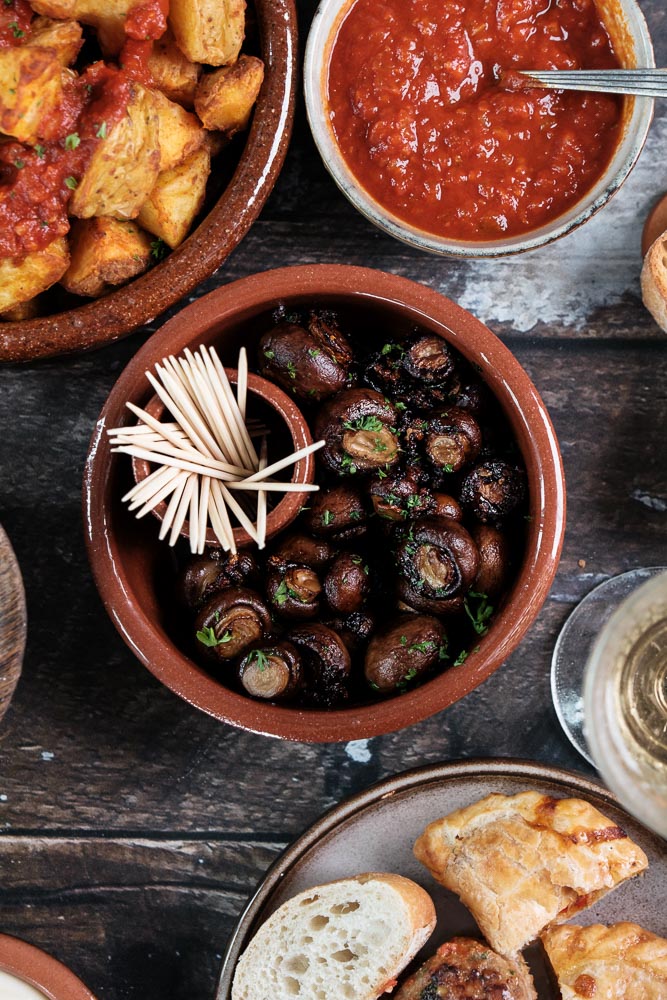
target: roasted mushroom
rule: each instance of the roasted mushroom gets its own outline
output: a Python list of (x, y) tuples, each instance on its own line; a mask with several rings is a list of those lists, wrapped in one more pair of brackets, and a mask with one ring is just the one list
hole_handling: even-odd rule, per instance
[(349, 652), (340, 638), (333, 630), (321, 624), (311, 623), (293, 628), (287, 635), (287, 640), (296, 646), (301, 656), (304, 675), (306, 700), (315, 707), (330, 708), (339, 705), (348, 699), (349, 695), (347, 684), (351, 666)]
[(238, 667), (239, 680), (246, 693), (254, 697), (266, 700), (286, 701), (294, 697), (300, 689), (302, 681), (301, 658), (295, 647), (290, 642), (281, 642), (274, 645), (255, 647), (245, 655)]
[(367, 531), (367, 514), (364, 504), (361, 491), (349, 483), (343, 483), (328, 489), (323, 489), (312, 495), (309, 509), (303, 513), (303, 526), (314, 535), (344, 541), (362, 536)]
[(496, 528), (490, 525), (478, 524), (471, 529), (471, 534), (478, 548), (480, 556), (480, 566), (473, 587), (475, 591), (494, 598), (502, 592), (506, 584), (510, 566), (510, 549), (507, 537)]
[(442, 386), (450, 383), (456, 372), (455, 352), (442, 337), (433, 334), (416, 337), (412, 342), (406, 341), (405, 350), (401, 358), (402, 367), (415, 380), (428, 386)]
[(292, 565), (283, 569), (269, 568), (266, 589), (268, 598), (271, 604), (282, 617), (293, 619), (308, 619), (318, 615), (320, 595), (322, 591), (322, 583), (316, 570), (311, 567), (303, 565)]
[(367, 389), (349, 389), (328, 399), (318, 412), (315, 423), (315, 437), (325, 439), (326, 445), (320, 452), (322, 460), (334, 472), (343, 475), (367, 472), (389, 467), (397, 462), (399, 457), (399, 444), (396, 426), (396, 410), (380, 393)]
[(259, 577), (258, 565), (254, 556), (248, 551), (241, 551), (235, 554), (225, 553), (220, 550), (210, 549), (203, 555), (191, 558), (185, 566), (177, 582), (177, 591), (180, 602), (193, 611), (198, 611), (207, 600), (216, 592), (229, 586), (255, 585)]
[(425, 452), (432, 464), (440, 471), (448, 473), (457, 472), (477, 458), (482, 445), (482, 436), (480, 428), (473, 416), (464, 410), (454, 407), (450, 407), (445, 410), (438, 411), (430, 415), (425, 436)]
[(397, 622), (384, 629), (371, 639), (365, 656), (364, 669), (366, 680), (373, 690), (383, 693), (389, 693), (405, 689), (409, 683), (417, 678), (438, 661), (445, 636), (444, 627), (438, 619), (423, 615), (402, 615)]
[(369, 385), (381, 392), (388, 395), (403, 408), (410, 410), (419, 409), (429, 409), (449, 401), (456, 373), (455, 353), (446, 341), (436, 335), (413, 335), (400, 342), (388, 341), (367, 365), (364, 376)]
[(260, 371), (300, 398), (312, 402), (318, 402), (350, 385), (351, 367), (353, 356), (351, 348), (331, 317), (312, 315), (307, 330), (304, 326), (287, 322), (279, 324), (264, 334), (260, 341), (259, 350)]
[(289, 566), (297, 564), (310, 567), (316, 570), (321, 570), (334, 558), (336, 550), (328, 541), (321, 539), (314, 539), (304, 534), (294, 534), (287, 537), (276, 546), (268, 559), (268, 566), (284, 570)]
[(217, 661), (229, 661), (242, 654), (249, 646), (263, 641), (270, 636), (272, 627), (271, 616), (268, 609), (260, 596), (254, 591), (240, 587), (230, 587), (216, 594), (205, 604), (196, 620), (194, 628), (198, 648), (210, 659)]
[(336, 618), (325, 622), (339, 637), (350, 653), (354, 654), (367, 645), (376, 627), (376, 621), (373, 615), (365, 611), (354, 612), (344, 617)]
[(402, 521), (430, 512), (434, 505), (433, 498), (424, 485), (429, 478), (418, 465), (408, 465), (407, 467), (393, 470), (376, 477), (369, 483), (369, 494), (376, 514), (385, 521)]
[(335, 559), (329, 569), (324, 581), (324, 590), (327, 603), (333, 612), (346, 615), (361, 609), (370, 592), (369, 568), (362, 556), (357, 554), (342, 551)]
[(489, 460), (475, 466), (464, 478), (461, 488), (461, 501), (464, 507), (472, 513), (481, 523), (498, 524), (521, 503), (525, 495), (525, 476), (524, 471), (502, 460)]
[(421, 611), (428, 611), (438, 614), (454, 614), (463, 610), (463, 598), (472, 585), (479, 569), (479, 554), (475, 543), (470, 535), (462, 525), (451, 519), (430, 516), (415, 521), (410, 531), (402, 540), (397, 550), (398, 584), (399, 597), (409, 606)]
[(453, 497), (447, 494), (439, 492), (432, 493), (433, 503), (433, 513), (440, 517), (447, 517), (457, 521), (463, 521), (463, 510), (459, 502)]

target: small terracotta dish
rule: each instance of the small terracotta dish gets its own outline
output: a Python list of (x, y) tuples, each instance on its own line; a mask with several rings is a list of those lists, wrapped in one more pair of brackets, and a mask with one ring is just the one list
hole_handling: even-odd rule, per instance
[[(270, 443), (269, 462), (280, 459), (290, 452), (295, 452), (312, 444), (312, 437), (304, 417), (292, 399), (278, 387), (265, 379), (251, 373), (248, 376), (248, 417), (257, 416), (271, 433), (268, 438)], [(297, 516), (306, 500), (306, 493), (292, 492), (286, 494), (268, 514), (266, 528), (267, 540), (284, 530)], [(312, 452), (294, 465), (291, 481), (295, 483), (310, 483), (314, 482), (315, 462)], [(147, 460), (132, 458), (132, 465), (135, 481), (140, 482), (151, 473), (151, 465)], [(165, 406), (157, 396), (153, 396), (145, 407), (146, 411), (157, 420), (164, 420)], [(235, 544), (241, 548), (251, 543), (251, 538), (243, 528), (237, 526), (234, 530)], [(167, 511), (167, 504), (164, 500), (152, 511), (161, 522)], [(218, 540), (209, 526), (206, 536), (206, 543), (210, 546), (219, 546)], [(236, 386), (238, 379), (238, 372), (227, 367), (226, 372), (231, 384)], [(180, 535), (188, 539), (190, 532), (189, 521), (185, 520)], [(283, 424), (291, 441), (290, 446), (281, 448), (280, 442), (287, 440), (287, 434), (282, 433)]]
[[(393, 731), (427, 718), (472, 691), (508, 658), (534, 620), (548, 593), (557, 568), (565, 527), (565, 484), (558, 444), (547, 411), (530, 379), (508, 349), (485, 326), (457, 305), (422, 285), (378, 271), (338, 265), (314, 265), (265, 272), (230, 284), (188, 306), (152, 337), (125, 369), (104, 405), (91, 440), (83, 484), (84, 519), (89, 558), (100, 594), (121, 635), (141, 661), (176, 694), (222, 721), (263, 734), (300, 741), (321, 742), (351, 740)], [(523, 555), (504, 605), (465, 662), (450, 667), (423, 685), (389, 700), (333, 710), (291, 708), (254, 700), (227, 688), (179, 648), (165, 602), (164, 579), (175, 577), (170, 548), (159, 541), (154, 526), (135, 519), (120, 502), (131, 481), (130, 462), (110, 453), (106, 429), (123, 423), (126, 400), (143, 406), (149, 396), (144, 372), (165, 356), (202, 344), (214, 344), (224, 365), (234, 361), (242, 342), (247, 345), (251, 359), (258, 339), (271, 325), (278, 305), (288, 311), (308, 306), (333, 310), (361, 336), (372, 326), (401, 336), (417, 327), (445, 339), (476, 367), (506, 415), (527, 471), (529, 510)]]
[(6, 533), (0, 525), (0, 720), (8, 708), (20, 677), (26, 638), (26, 608), (24, 590), (19, 566)]
[(163, 313), (216, 271), (240, 242), (261, 211), (279, 175), (288, 147), (293, 120), (296, 82), (297, 20), (294, 0), (253, 0), (260, 37), (261, 52), (265, 65), (265, 80), (252, 116), (252, 126), (235, 171), (221, 196), (191, 235), (160, 264), (130, 283), (107, 295), (55, 314), (18, 322), (0, 322), (0, 361), (23, 361), (97, 348), (126, 336)]
[(17, 938), (4, 934), (0, 934), (0, 971), (17, 978), (35, 989), (49, 1000), (95, 1000), (94, 996), (80, 980), (67, 968), (57, 960), (38, 948)]

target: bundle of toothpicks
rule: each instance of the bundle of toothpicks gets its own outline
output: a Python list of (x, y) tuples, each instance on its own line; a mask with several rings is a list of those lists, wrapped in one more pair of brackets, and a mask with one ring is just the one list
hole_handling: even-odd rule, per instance
[[(129, 401), (125, 405), (139, 419), (137, 424), (108, 430), (113, 451), (146, 460), (157, 467), (122, 498), (139, 519), (169, 498), (159, 537), (174, 545), (187, 518), (191, 553), (204, 553), (208, 525), (225, 551), (236, 552), (233, 528), (236, 521), (261, 549), (266, 543), (267, 499), (268, 492), (310, 492), (320, 488), (313, 484), (276, 481), (272, 477), (323, 446), (325, 441), (316, 442), (267, 466), (267, 428), (256, 427), (246, 420), (248, 365), (245, 347), (239, 352), (236, 395), (215, 349), (202, 345), (194, 353), (187, 348), (181, 357), (168, 356), (155, 366), (155, 375), (147, 370), (146, 376), (172, 420), (160, 421)], [(262, 438), (258, 454), (252, 437), (256, 435)]]

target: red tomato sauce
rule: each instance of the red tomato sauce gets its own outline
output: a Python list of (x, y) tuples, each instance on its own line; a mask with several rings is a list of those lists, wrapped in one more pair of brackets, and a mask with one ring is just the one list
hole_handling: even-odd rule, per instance
[(328, 84), (330, 120), (341, 151), (351, 171), (376, 201), (398, 217), (427, 232), (460, 240), (489, 240), (526, 233), (563, 213), (596, 183), (612, 156), (621, 133), (621, 100), (613, 96), (503, 87), (502, 73), (520, 69), (609, 68), (620, 65), (592, 0), (356, 0), (339, 29), (331, 55)]
[(24, 44), (30, 29), (33, 12), (28, 0), (0, 0), (0, 49), (13, 47)]

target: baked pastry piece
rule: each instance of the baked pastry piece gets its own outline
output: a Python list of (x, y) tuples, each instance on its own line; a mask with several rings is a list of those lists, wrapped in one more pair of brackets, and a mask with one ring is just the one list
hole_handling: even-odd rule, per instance
[(394, 1000), (491, 1000), (538, 1000), (531, 975), (522, 957), (509, 960), (497, 954), (484, 943), (474, 939), (459, 937), (451, 940), (442, 945), (397, 992)]
[(494, 949), (505, 955), (514, 955), (553, 922), (563, 922), (601, 897), (620, 883), (647, 868), (647, 856), (613, 823), (587, 802), (577, 799), (557, 799), (528, 790), (510, 798), (496, 793), (430, 824), (415, 843), (414, 853), (440, 883), (457, 894), (472, 913), (482, 933)]
[(641, 281), (642, 295), (644, 304), (663, 331), (667, 332), (667, 232), (661, 235), (652, 245), (646, 255), (641, 274)]
[(559, 984), (563, 1000), (660, 1000), (667, 1000), (667, 941), (643, 929), (636, 924), (623, 922), (607, 927), (599, 924), (586, 927), (569, 925), (551, 928), (541, 937)]

